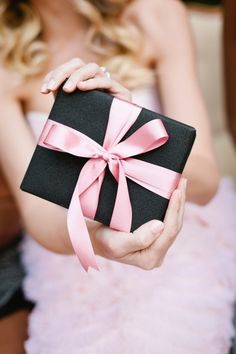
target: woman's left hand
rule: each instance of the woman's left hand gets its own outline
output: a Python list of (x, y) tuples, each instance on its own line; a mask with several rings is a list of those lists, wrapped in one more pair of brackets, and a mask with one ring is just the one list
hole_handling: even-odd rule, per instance
[(176, 239), (183, 225), (184, 212), (186, 196), (186, 178), (181, 177), (178, 186), (172, 194), (170, 200), (163, 224), (161, 221), (154, 219), (142, 225), (132, 233), (127, 233), (115, 230), (103, 225), (93, 225), (94, 229), (94, 232), (91, 238), (91, 241), (96, 254), (108, 259), (122, 263), (132, 265), (148, 271), (161, 266), (169, 249)]
[(131, 94), (129, 90), (116, 81), (109, 77), (103, 69), (98, 64), (94, 63), (90, 63), (86, 64), (79, 58), (74, 58), (50, 72), (45, 76), (41, 89), (41, 93), (47, 94), (51, 92), (56, 93), (61, 84), (66, 80), (66, 81), (63, 87), (64, 91), (69, 93), (74, 91), (77, 89), (84, 91), (95, 89), (100, 89), (107, 90), (111, 94), (116, 97), (130, 101), (131, 101)]

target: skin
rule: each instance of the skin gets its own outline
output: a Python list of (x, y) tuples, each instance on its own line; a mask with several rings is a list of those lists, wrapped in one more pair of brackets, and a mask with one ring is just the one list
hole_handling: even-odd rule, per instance
[[(155, 67), (158, 71), (157, 84), (161, 97), (164, 114), (197, 128), (197, 138), (178, 188), (172, 195), (164, 223), (154, 219), (143, 225), (132, 234), (114, 231), (95, 222), (87, 222), (95, 253), (112, 260), (150, 270), (161, 265), (168, 250), (182, 228), (185, 199), (203, 205), (213, 197), (218, 187), (219, 177), (213, 152), (210, 130), (207, 113), (199, 87), (196, 71), (195, 55), (185, 8), (177, 0), (149, 0), (149, 8), (143, 0), (136, 0), (127, 7), (122, 18), (123, 22), (134, 22), (143, 33), (145, 40), (142, 52), (139, 59), (143, 65)], [(130, 92), (112, 79), (107, 78), (96, 63), (98, 59), (83, 46), (83, 37), (86, 30), (86, 24), (74, 11), (69, 1), (51, 2), (44, 0), (32, 0), (41, 15), (50, 59), (44, 75), (30, 78), (25, 82), (21, 82), (17, 74), (9, 71), (2, 66), (0, 70), (0, 104), (2, 108), (0, 119), (0, 162), (4, 174), (26, 230), (36, 241), (53, 252), (68, 254), (73, 253), (66, 226), (66, 210), (46, 201), (20, 191), (19, 187), (35, 147), (35, 142), (24, 116), (24, 112), (33, 111), (49, 112), (53, 101), (53, 95), (62, 81), (68, 76), (73, 84), (66, 92), (72, 91), (77, 88), (87, 90), (100, 87), (120, 98), (131, 99)], [(12, 219), (13, 223), (20, 222), (17, 213)], [(186, 177), (188, 181), (188, 189), (186, 195)], [(4, 188), (5, 198), (8, 194)]]
[(27, 322), (29, 311), (27, 310), (20, 310), (15, 313), (8, 316), (4, 318), (0, 321), (0, 352), (6, 354), (25, 354), (24, 347), (24, 342), (27, 336)]
[(6, 245), (10, 241), (14, 239), (18, 233), (20, 228), (20, 220), (18, 211), (15, 203), (13, 198), (9, 193), (8, 187), (6, 182), (4, 178), (0, 174), (0, 247)]

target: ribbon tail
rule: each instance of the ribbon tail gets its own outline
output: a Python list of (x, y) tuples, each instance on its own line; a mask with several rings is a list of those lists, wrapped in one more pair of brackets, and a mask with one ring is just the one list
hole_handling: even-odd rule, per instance
[(96, 212), (98, 204), (100, 191), (103, 180), (104, 179), (106, 164), (103, 160), (97, 160), (96, 163), (93, 159), (89, 159), (82, 169), (79, 177), (78, 194), (80, 197), (80, 202), (83, 214), (86, 218), (94, 219)]
[[(125, 174), (122, 166), (120, 162), (118, 162), (117, 164), (118, 172), (118, 187), (117, 192), (116, 199), (110, 223), (110, 227), (118, 230), (126, 232), (130, 232), (132, 220), (132, 209), (129, 194), (127, 182)], [(113, 176), (115, 173), (114, 169), (111, 169)]]
[(96, 214), (98, 204), (101, 185), (99, 182), (99, 178), (96, 178), (98, 179), (94, 181), (89, 188), (84, 191), (80, 196), (80, 200), (83, 213), (83, 215), (90, 219), (94, 219), (94, 218)]
[(86, 223), (82, 211), (80, 201), (78, 188), (79, 180), (78, 181), (76, 187), (74, 191), (68, 211), (67, 222), (68, 229), (71, 242), (75, 252), (78, 257), (81, 264), (85, 271), (88, 271), (88, 268), (91, 267), (99, 271), (99, 268), (96, 262), (95, 254), (92, 245)]

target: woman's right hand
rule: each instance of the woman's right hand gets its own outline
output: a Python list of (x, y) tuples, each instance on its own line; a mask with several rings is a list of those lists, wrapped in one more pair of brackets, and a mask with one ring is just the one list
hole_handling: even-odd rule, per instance
[(95, 253), (105, 258), (139, 267), (146, 270), (150, 270), (161, 265), (168, 250), (176, 238), (182, 227), (186, 194), (186, 179), (182, 177), (177, 188), (173, 193), (171, 197), (164, 221), (164, 223), (157, 220), (152, 220), (139, 227), (139, 228), (132, 233), (127, 233), (116, 231), (102, 225), (95, 227), (96, 231), (92, 235), (91, 239)]

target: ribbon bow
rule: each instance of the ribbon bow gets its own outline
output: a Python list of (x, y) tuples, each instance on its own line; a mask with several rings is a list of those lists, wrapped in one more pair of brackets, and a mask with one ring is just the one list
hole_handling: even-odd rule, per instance
[(84, 217), (93, 219), (96, 213), (101, 186), (105, 175), (106, 165), (118, 183), (116, 199), (109, 227), (122, 231), (129, 232), (131, 227), (132, 217), (132, 211), (126, 177), (157, 194), (169, 199), (178, 182), (180, 174), (162, 167), (136, 159), (130, 157), (158, 148), (168, 140), (168, 135), (161, 120), (155, 119), (148, 122), (123, 141), (121, 140), (137, 118), (142, 108), (128, 102), (114, 98), (112, 102), (104, 141), (102, 146), (84, 134), (69, 127), (48, 119), (39, 140), (38, 144), (46, 148), (68, 153), (81, 157), (89, 158), (82, 169), (75, 187), (68, 211), (67, 222), (70, 238), (74, 249), (84, 269), (88, 271), (89, 266), (99, 270)]

